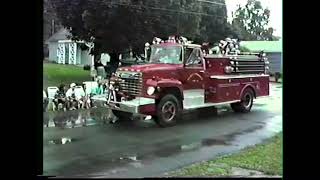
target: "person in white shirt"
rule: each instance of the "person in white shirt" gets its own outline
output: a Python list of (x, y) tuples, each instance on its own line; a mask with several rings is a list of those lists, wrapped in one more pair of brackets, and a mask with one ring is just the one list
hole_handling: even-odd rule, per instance
[(75, 88), (76, 84), (75, 83), (71, 83), (70, 86), (71, 87), (67, 90), (66, 95), (66, 96), (68, 100), (68, 106), (69, 110), (73, 110), (76, 109), (78, 102), (76, 98), (75, 92)]
[(83, 85), (84, 95), (82, 99), (83, 99), (83, 103), (82, 108), (84, 108), (89, 109), (91, 106), (90, 94), (91, 92), (90, 93), (88, 89), (87, 91), (87, 87), (85, 83), (83, 83)]
[(75, 88), (75, 97), (78, 102), (78, 108), (84, 107), (85, 97), (85, 92), (83, 88), (84, 87), (78, 86), (76, 87)]

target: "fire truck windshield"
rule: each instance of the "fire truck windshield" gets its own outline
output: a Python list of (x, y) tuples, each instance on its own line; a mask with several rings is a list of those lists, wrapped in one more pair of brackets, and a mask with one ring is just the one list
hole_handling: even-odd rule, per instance
[(157, 45), (159, 46), (151, 46), (151, 52), (150, 59), (150, 63), (157, 63), (174, 64), (182, 64), (181, 58), (181, 52), (182, 50), (180, 46), (161, 46)]

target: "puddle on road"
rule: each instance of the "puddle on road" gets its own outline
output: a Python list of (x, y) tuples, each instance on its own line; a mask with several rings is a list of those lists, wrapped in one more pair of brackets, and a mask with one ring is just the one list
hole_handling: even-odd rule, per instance
[(240, 132), (243, 134), (250, 133), (263, 128), (265, 126), (261, 124), (259, 125), (257, 125), (242, 131)]
[(162, 157), (167, 157), (183, 152), (189, 151), (193, 151), (201, 148), (204, 147), (223, 146), (230, 145), (232, 141), (236, 138), (236, 136), (256, 131), (263, 128), (263, 126), (264, 128), (266, 123), (259, 123), (259, 124), (250, 128), (243, 130), (238, 131), (231, 134), (226, 135), (222, 135), (218, 137), (212, 138), (205, 138), (197, 142), (195, 142), (188, 144), (178, 144), (170, 146), (166, 146), (159, 144), (156, 145), (156, 147), (163, 147), (159, 149), (157, 149), (152, 153), (153, 156)]
[(223, 145), (229, 145), (229, 139), (227, 139), (224, 137), (220, 138), (207, 138), (203, 139), (199, 142), (195, 142), (190, 144), (177, 145), (163, 148), (157, 150), (152, 153), (156, 156), (161, 157), (168, 157), (181, 152), (192, 151), (199, 149), (202, 147), (214, 146)]
[(49, 144), (62, 145), (66, 144), (70, 144), (70, 143), (75, 141), (75, 139), (68, 137), (61, 137), (63, 138), (54, 139), (49, 141)]
[(126, 156), (122, 157), (119, 157), (119, 160), (128, 161), (138, 161), (137, 156)]
[(197, 149), (201, 147), (201, 143), (191, 143), (193, 144), (185, 145), (181, 145), (180, 147), (181, 151), (188, 151)]
[(203, 139), (202, 141), (202, 145), (205, 146), (221, 145), (227, 145), (229, 144), (226, 140), (222, 139), (214, 139), (206, 138), (208, 139)]
[(259, 103), (256, 103), (253, 105), (259, 107), (266, 106), (266, 104)]
[(130, 165), (136, 168), (142, 168), (143, 166), (144, 165), (140, 162), (133, 162), (129, 163)]
[(117, 168), (112, 170), (111, 169), (111, 174), (114, 174), (126, 172), (128, 170), (125, 168)]
[[(230, 145), (232, 140), (237, 136), (235, 135), (240, 135), (247, 132), (252, 132), (258, 129), (262, 126), (256, 126), (256, 127), (234, 133), (231, 135), (227, 136), (223, 135), (219, 137), (215, 138), (205, 138), (197, 142), (192, 143), (188, 144), (178, 144), (170, 146), (166, 146), (159, 144), (155, 145), (155, 150), (142, 154), (131, 154), (123, 155), (118, 158), (114, 159), (109, 163), (114, 164), (122, 164), (122, 163), (126, 164), (135, 168), (142, 168), (147, 165), (150, 160), (156, 158), (154, 157), (167, 158), (173, 156), (180, 153), (187, 152), (191, 152), (199, 149), (203, 147), (208, 147), (221, 146)], [(113, 172), (116, 173), (120, 173), (118, 172)], [(157, 147), (162, 147), (160, 148)]]
[[(115, 157), (111, 158), (107, 160), (106, 158), (96, 157), (98, 162), (101, 162), (101, 166), (103, 165), (104, 168), (103, 173), (117, 175), (122, 173), (130, 167), (136, 169), (143, 168), (154, 163), (153, 161), (155, 157), (166, 158), (186, 152), (195, 152), (200, 149), (209, 147), (213, 149), (217, 146), (227, 146), (229, 145), (238, 147), (241, 146), (241, 147), (251, 143), (256, 143), (255, 139), (257, 136), (255, 135), (256, 131), (260, 131), (261, 129), (264, 133), (266, 129), (279, 129), (282, 123), (277, 123), (273, 125), (274, 120), (268, 120), (263, 122), (259, 122), (253, 127), (236, 131), (236, 132), (231, 134), (218, 136), (219, 137), (209, 138), (211, 137), (201, 139), (195, 142), (189, 144), (169, 142), (155, 144), (153, 149), (140, 155), (138, 149), (136, 154), (135, 152), (129, 153), (124, 153)], [(251, 135), (243, 139), (243, 134), (244, 136)], [(242, 140), (238, 140), (239, 137)], [(74, 142), (73, 138), (71, 142)], [(95, 164), (99, 164), (96, 161)], [(266, 132), (267, 134), (270, 132)]]
[(110, 114), (107, 109), (93, 109), (89, 110), (78, 110), (62, 112), (45, 112), (44, 115), (44, 119), (43, 126), (48, 128), (50, 127), (69, 128), (75, 128), (80, 127), (91, 126), (101, 124), (108, 124), (110, 120)]
[(159, 149), (153, 152), (154, 155), (160, 157), (168, 157), (180, 152), (181, 152), (181, 148), (180, 145), (175, 145), (177, 146), (168, 147)]

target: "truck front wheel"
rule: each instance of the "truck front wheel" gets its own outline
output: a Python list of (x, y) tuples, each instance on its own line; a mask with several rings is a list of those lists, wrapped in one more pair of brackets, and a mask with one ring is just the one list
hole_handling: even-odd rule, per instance
[(243, 93), (242, 97), (240, 102), (236, 103), (232, 103), (231, 106), (233, 110), (233, 111), (238, 112), (245, 113), (250, 112), (251, 108), (252, 108), (254, 95), (252, 90), (249, 88), (247, 88)]
[(161, 127), (165, 127), (174, 126), (179, 118), (180, 118), (181, 112), (181, 103), (179, 103), (179, 101), (174, 95), (168, 94), (161, 98), (160, 102), (157, 105), (157, 115), (158, 116), (154, 117), (155, 122)]
[(130, 120), (131, 116), (132, 118), (132, 113), (115, 110), (112, 110), (112, 113), (120, 120)]

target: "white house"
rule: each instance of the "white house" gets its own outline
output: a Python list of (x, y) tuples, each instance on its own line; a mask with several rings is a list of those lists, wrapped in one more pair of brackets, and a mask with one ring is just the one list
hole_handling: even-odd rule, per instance
[(68, 36), (71, 36), (71, 34), (67, 29), (63, 28), (51, 36), (48, 40), (45, 41), (46, 44), (48, 44), (49, 54), (49, 61), (56, 62), (60, 64), (64, 64), (85, 65), (92, 65), (92, 61), (93, 57), (89, 54), (88, 50), (82, 50), (80, 47), (85, 45), (85, 41), (74, 41), (69, 39)]
[(277, 41), (244, 41), (240, 42), (240, 46), (246, 47), (249, 51), (254, 52), (259, 52), (263, 50), (267, 55), (268, 59), (270, 63), (269, 68), (270, 66), (270, 73), (271, 75), (282, 74), (282, 41), (281, 39)]

